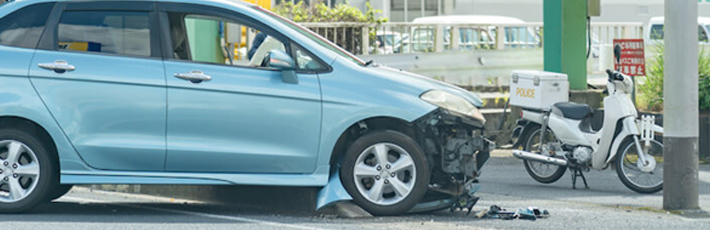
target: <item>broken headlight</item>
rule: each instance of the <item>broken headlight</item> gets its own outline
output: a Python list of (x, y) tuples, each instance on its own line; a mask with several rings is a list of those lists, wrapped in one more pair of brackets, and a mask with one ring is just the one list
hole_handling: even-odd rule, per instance
[(481, 121), (483, 123), (485, 123), (485, 118), (478, 109), (473, 104), (462, 97), (444, 91), (438, 90), (430, 90), (421, 95), (420, 98), (423, 100), (447, 110), (457, 113), (462, 114)]

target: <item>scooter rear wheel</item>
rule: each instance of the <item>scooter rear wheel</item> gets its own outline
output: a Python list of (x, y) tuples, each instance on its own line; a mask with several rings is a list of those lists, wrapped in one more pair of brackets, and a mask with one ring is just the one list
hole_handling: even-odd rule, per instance
[[(560, 179), (564, 174), (567, 167), (544, 163), (524, 160), (524, 164), (527, 172), (532, 178), (541, 183), (552, 183)], [(545, 133), (542, 149), (540, 145), (540, 138), (542, 129), (538, 127), (527, 136), (524, 147), (524, 150), (532, 153), (541, 154), (543, 148), (549, 148), (551, 143), (555, 143), (560, 141), (549, 128)]]

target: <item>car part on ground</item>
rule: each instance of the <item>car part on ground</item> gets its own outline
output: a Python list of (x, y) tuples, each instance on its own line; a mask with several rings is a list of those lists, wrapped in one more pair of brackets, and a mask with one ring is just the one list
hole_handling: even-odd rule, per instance
[(516, 212), (508, 211), (504, 209), (497, 205), (493, 205), (487, 210), (477, 212), (475, 216), (480, 219), (486, 218), (491, 219), (513, 220), (515, 219), (534, 220), (538, 219), (547, 218), (550, 216), (549, 212), (546, 210), (542, 210), (536, 207), (529, 207), (525, 209), (518, 209)]

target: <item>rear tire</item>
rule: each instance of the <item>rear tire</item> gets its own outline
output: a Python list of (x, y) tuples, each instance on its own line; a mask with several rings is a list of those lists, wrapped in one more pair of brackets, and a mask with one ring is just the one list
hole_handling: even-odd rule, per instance
[[(567, 168), (567, 167), (541, 163), (532, 161), (524, 160), (524, 163), (526, 170), (531, 177), (538, 182), (547, 184), (555, 182), (563, 176)], [(526, 136), (526, 140), (524, 146), (524, 151), (540, 154), (540, 150), (539, 146), (540, 140), (541, 128), (539, 127)], [(554, 133), (549, 129), (547, 129), (544, 141), (545, 145), (549, 142), (557, 142), (558, 140)]]
[(24, 212), (47, 200), (52, 188), (54, 188), (58, 180), (58, 170), (56, 158), (56, 154), (52, 153), (50, 148), (36, 136), (25, 131), (9, 128), (0, 129), (0, 171), (4, 171), (0, 176), (0, 213), (17, 213)]
[(377, 216), (402, 214), (408, 211), (420, 201), (426, 192), (430, 174), (425, 156), (414, 140), (405, 134), (390, 130), (369, 132), (359, 138), (348, 148), (340, 170), (341, 180), (347, 192), (353, 197), (353, 201), (361, 207), (372, 214)]

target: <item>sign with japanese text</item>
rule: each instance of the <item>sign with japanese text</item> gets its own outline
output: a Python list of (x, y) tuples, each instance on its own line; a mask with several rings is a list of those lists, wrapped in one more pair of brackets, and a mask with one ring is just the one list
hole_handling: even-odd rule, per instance
[(645, 62), (644, 43), (643, 39), (614, 39), (613, 42), (615, 48), (618, 44), (621, 48), (620, 62), (616, 62), (616, 58), (614, 68), (619, 71), (626, 75), (631, 76), (645, 76), (646, 74)]

